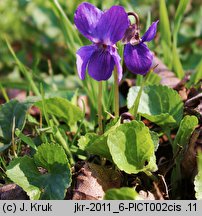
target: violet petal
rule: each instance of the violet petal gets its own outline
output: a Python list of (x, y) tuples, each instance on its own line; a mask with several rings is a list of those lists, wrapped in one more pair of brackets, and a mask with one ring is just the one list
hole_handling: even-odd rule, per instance
[(127, 14), (122, 6), (112, 6), (110, 9), (105, 12), (104, 13), (101, 17), (98, 23), (94, 33), (94, 37), (97, 36), (99, 41), (104, 44), (108, 45), (112, 45), (116, 43), (117, 41), (121, 40), (124, 35), (125, 32), (129, 25), (129, 22)]
[(110, 52), (114, 60), (116, 67), (117, 67), (118, 79), (119, 83), (121, 81), (122, 77), (123, 73), (122, 75), (122, 67), (121, 62), (120, 64), (121, 59), (116, 49), (115, 48), (111, 48), (114, 49)]
[(109, 52), (109, 51), (105, 49), (99, 48), (93, 53), (89, 61), (88, 68), (88, 72), (90, 76), (94, 79), (98, 81), (104, 80), (108, 80), (111, 76), (114, 68), (115, 63), (113, 58)]
[(76, 62), (78, 74), (80, 78), (80, 79), (84, 80), (85, 78), (86, 68), (89, 60), (91, 56), (95, 50), (96, 49), (95, 45), (91, 45), (82, 47), (77, 51), (76, 56)]
[(157, 29), (157, 25), (159, 21), (158, 20), (155, 22), (153, 22), (149, 28), (145, 33), (142, 38), (142, 42), (149, 42), (150, 41), (155, 37)]
[(93, 5), (89, 3), (85, 2), (85, 3), (80, 4), (77, 9), (74, 16), (74, 22), (79, 31), (87, 38), (90, 40), (94, 42), (93, 39), (93, 33), (103, 13), (102, 11), (97, 8)]
[(144, 43), (141, 43), (137, 45), (126, 44), (124, 50), (124, 59), (126, 66), (131, 72), (135, 74), (139, 74), (143, 75), (147, 73), (151, 67), (152, 65), (153, 55), (151, 51), (149, 49)]

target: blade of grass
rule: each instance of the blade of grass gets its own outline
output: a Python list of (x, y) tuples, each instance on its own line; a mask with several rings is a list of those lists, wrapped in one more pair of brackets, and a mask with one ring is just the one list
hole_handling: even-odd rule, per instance
[(164, 60), (165, 64), (171, 69), (172, 65), (172, 47), (171, 34), (170, 25), (167, 8), (166, 9), (166, 4), (165, 0), (161, 0), (160, 2), (159, 0), (160, 16), (160, 23), (161, 41), (161, 45), (163, 50)]
[(160, 29), (162, 40), (166, 41), (169, 47), (171, 47), (171, 35), (170, 24), (169, 20), (168, 13), (166, 6), (166, 4), (165, 0), (158, 1), (160, 2)]
[(184, 75), (184, 71), (180, 60), (180, 57), (177, 51), (177, 37), (179, 30), (180, 24), (185, 11), (188, 3), (189, 3), (189, 0), (181, 0), (179, 3), (175, 16), (174, 22), (173, 39), (173, 67), (174, 71), (176, 74), (178, 78), (182, 79)]
[(173, 44), (173, 53), (172, 51), (173, 55), (173, 64), (172, 62), (173, 66), (173, 69), (177, 77), (181, 79), (184, 77), (184, 72), (180, 59), (179, 55), (177, 51), (177, 49), (174, 43)]
[(191, 75), (190, 80), (187, 85), (188, 88), (192, 87), (190, 86), (193, 85), (197, 84), (200, 80), (201, 78), (202, 80), (202, 59), (197, 66), (195, 72)]
[(44, 91), (43, 86), (44, 85), (40, 84), (40, 89), (42, 100), (42, 108), (44, 116), (48, 126), (51, 127), (50, 120), (48, 116), (47, 110), (46, 107), (45, 99), (45, 95)]
[(53, 129), (54, 133), (54, 137), (57, 142), (63, 147), (67, 155), (71, 165), (74, 165), (75, 164), (72, 153), (71, 152), (66, 141), (63, 137), (61, 133), (58, 128), (59, 127), (54, 126), (54, 123), (51, 123), (51, 125)]
[(11, 46), (6, 37), (5, 36), (5, 41), (9, 50), (14, 58), (20, 70), (23, 74), (27, 80), (30, 85), (30, 86), (32, 90), (35, 94), (35, 95), (40, 96), (40, 93), (35, 83), (34, 82), (30, 73), (24, 64), (19, 60)]
[(31, 89), (27, 86), (27, 82), (25, 81), (12, 81), (9, 79), (5, 78), (1, 78), (1, 83), (3, 87), (4, 85), (4, 88), (14, 88), (28, 91)]
[(77, 130), (71, 143), (71, 146), (70, 147), (75, 144), (75, 142), (77, 139), (78, 135), (80, 132), (82, 126), (85, 119), (85, 112), (86, 114), (85, 104), (83, 100), (82, 101), (83, 109), (82, 110), (83, 116), (79, 126)]
[(74, 26), (70, 21), (66, 15), (64, 11), (58, 1), (59, 0), (51, 0), (51, 4), (54, 10), (55, 14), (59, 17), (59, 22), (60, 20), (61, 24), (66, 41), (70, 48), (71, 48), (70, 51), (71, 52), (75, 55), (75, 53), (78, 48), (78, 47), (82, 46), (82, 42)]
[[(114, 93), (114, 87), (111, 87), (110, 92), (108, 96), (108, 102), (106, 107), (106, 111), (111, 112), (114, 110), (114, 105), (113, 101)], [(111, 107), (111, 111), (110, 109)]]
[(9, 98), (4, 88), (0, 82), (0, 91), (1, 91), (4, 98), (6, 102), (9, 102)]
[(18, 129), (15, 130), (15, 135), (18, 137), (25, 143), (31, 147), (35, 150), (37, 151), (37, 148), (35, 144), (31, 138), (25, 135)]
[[(0, 165), (1, 171), (3, 171), (5, 173), (7, 169), (6, 161), (5, 160), (3, 156), (3, 153), (0, 158)], [(1, 172), (0, 171), (0, 173), (1, 173)]]
[(108, 113), (112, 113), (114, 109), (114, 85), (113, 87), (109, 81), (105, 81), (107, 82), (103, 82), (103, 108), (104, 112), (103, 114), (105, 118), (108, 114)]
[(175, 45), (176, 47), (177, 45), (177, 36), (179, 29), (181, 21), (187, 6), (189, 2), (189, 0), (180, 0), (177, 9), (175, 16), (174, 23), (173, 39), (173, 41)]

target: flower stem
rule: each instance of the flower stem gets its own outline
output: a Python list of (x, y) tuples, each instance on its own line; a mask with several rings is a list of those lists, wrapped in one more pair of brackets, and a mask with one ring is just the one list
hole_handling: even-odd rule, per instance
[(165, 132), (166, 135), (171, 145), (173, 144), (172, 138), (171, 137), (171, 133), (170, 129), (166, 129)]
[(103, 130), (102, 119), (102, 81), (100, 81), (98, 87), (98, 119), (99, 133), (100, 135), (103, 134)]
[(134, 103), (134, 104), (130, 110), (130, 113), (131, 111), (133, 115), (134, 113), (134, 117), (135, 119), (137, 118), (137, 114), (139, 105), (142, 92), (146, 82), (150, 74), (153, 70), (150, 70), (145, 77), (146, 78), (142, 81), (139, 92), (138, 93), (137, 97)]
[(119, 117), (119, 88), (118, 75), (116, 67), (115, 66), (114, 75), (114, 105), (115, 117)]

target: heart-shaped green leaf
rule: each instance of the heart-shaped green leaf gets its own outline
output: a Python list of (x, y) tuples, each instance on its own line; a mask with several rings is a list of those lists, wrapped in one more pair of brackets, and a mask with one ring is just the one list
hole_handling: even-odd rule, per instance
[(153, 171), (157, 170), (157, 167), (155, 161), (154, 149), (155, 147), (148, 128), (141, 122), (131, 121), (130, 123), (126, 123), (121, 125), (115, 130), (109, 134), (107, 142), (113, 160), (120, 170), (122, 170), (129, 174), (133, 173), (137, 173), (143, 171)]
[[(27, 193), (30, 199), (64, 199), (65, 193), (71, 182), (71, 176), (69, 164), (65, 153), (63, 149), (60, 145), (56, 144), (43, 144), (37, 148), (38, 150), (33, 159), (27, 156), (20, 158), (15, 159), (11, 162), (7, 168), (7, 176), (14, 182), (23, 188)], [(39, 173), (39, 169), (44, 171)]]
[[(138, 109), (138, 113), (149, 120), (163, 127), (164, 128), (170, 127), (174, 127), (178, 126), (182, 118), (183, 112), (183, 105), (182, 101), (180, 97), (176, 91), (166, 86), (156, 85), (151, 85), (149, 86), (145, 86), (143, 89)], [(131, 87), (128, 94), (127, 103), (128, 108), (131, 109), (133, 106), (139, 90), (141, 88), (136, 86), (135, 87)]]
[(35, 200), (39, 199), (41, 192), (39, 185), (40, 184), (38, 180), (39, 180), (40, 174), (35, 164), (33, 159), (27, 156), (25, 156), (21, 158), (17, 158), (10, 162), (9, 166), (7, 168), (6, 174), (10, 179), (21, 187), (26, 191), (31, 200)]
[[(68, 125), (72, 125), (83, 118), (83, 114), (80, 108), (74, 105), (66, 99), (64, 98), (55, 97), (53, 98), (45, 99), (46, 109), (46, 111), (47, 113), (55, 116), (62, 120), (64, 120)], [(41, 109), (43, 108), (42, 103), (42, 101), (39, 101), (34, 104), (37, 106)]]
[(34, 103), (29, 101), (25, 102), (20, 102), (16, 100), (12, 100), (0, 106), (0, 152), (4, 150), (10, 146), (10, 144), (12, 137), (12, 129), (14, 134), (16, 128), (18, 128), (20, 130), (22, 130), (23, 129), (26, 117), (27, 111), (31, 105)]

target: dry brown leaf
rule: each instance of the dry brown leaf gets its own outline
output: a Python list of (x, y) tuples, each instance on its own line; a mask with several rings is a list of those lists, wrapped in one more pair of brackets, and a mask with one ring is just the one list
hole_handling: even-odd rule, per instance
[(1, 187), (0, 188), (0, 200), (28, 200), (28, 197), (26, 193), (22, 188), (15, 184), (9, 184), (5, 185)]
[(175, 76), (174, 72), (173, 72), (167, 68), (167, 67), (160, 59), (155, 56), (154, 55), (153, 66), (158, 65), (155, 69), (154, 67), (154, 72), (158, 74), (161, 78), (161, 84), (164, 85), (165, 85), (171, 88), (175, 88), (180, 82), (180, 79)]
[(73, 190), (73, 195), (72, 199), (75, 200), (82, 200), (80, 199), (89, 200), (102, 200), (104, 196), (105, 191), (111, 188), (116, 188), (120, 187), (121, 181), (120, 175), (119, 172), (113, 170), (105, 167), (91, 163), (89, 163), (85, 162), (81, 167), (77, 174), (77, 175), (75, 179), (75, 186)]

